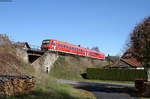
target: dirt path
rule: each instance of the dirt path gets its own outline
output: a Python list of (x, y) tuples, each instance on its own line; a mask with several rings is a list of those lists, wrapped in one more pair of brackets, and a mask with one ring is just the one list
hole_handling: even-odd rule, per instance
[(133, 88), (134, 90), (134, 85), (132, 84), (120, 84), (116, 83), (118, 84), (114, 83), (103, 83), (87, 82), (79, 82), (75, 81), (63, 80), (58, 80), (59, 82), (72, 85), (76, 88), (78, 88), (86, 90), (91, 92), (95, 95), (97, 99), (140, 99), (140, 97), (136, 97), (136, 93), (135, 95)]

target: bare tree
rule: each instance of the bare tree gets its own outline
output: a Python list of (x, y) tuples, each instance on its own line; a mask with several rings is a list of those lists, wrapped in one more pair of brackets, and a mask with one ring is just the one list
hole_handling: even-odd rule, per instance
[(9, 37), (5, 34), (0, 34), (0, 44), (10, 43)]
[(146, 70), (148, 70), (150, 67), (150, 15), (149, 17), (144, 19), (145, 20), (136, 26), (131, 34), (130, 39), (131, 39), (130, 43), (131, 43), (130, 47), (132, 47), (137, 60), (141, 62)]

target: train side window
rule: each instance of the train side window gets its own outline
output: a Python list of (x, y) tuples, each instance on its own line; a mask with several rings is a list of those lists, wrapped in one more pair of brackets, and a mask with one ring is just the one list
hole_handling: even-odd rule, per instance
[(51, 44), (54, 45), (55, 45), (55, 42), (53, 40)]
[(58, 44), (59, 47), (61, 47), (61, 44)]
[(67, 48), (66, 44), (65, 47), (66, 48)]
[(62, 43), (61, 45), (60, 43), (61, 47), (63, 47)]

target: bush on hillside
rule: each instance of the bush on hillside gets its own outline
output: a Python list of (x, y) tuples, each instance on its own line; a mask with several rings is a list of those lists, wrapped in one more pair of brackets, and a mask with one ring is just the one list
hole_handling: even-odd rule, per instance
[(136, 79), (146, 79), (146, 71), (144, 70), (139, 70), (123, 69), (110, 69), (94, 68), (88, 68), (87, 71), (87, 78), (90, 79), (103, 80), (107, 80), (122, 81), (134, 81)]

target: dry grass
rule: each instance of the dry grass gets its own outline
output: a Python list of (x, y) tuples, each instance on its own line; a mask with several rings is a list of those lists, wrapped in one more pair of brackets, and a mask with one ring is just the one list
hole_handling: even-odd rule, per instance
[(68, 56), (60, 56), (56, 62), (55, 63), (52, 69), (51, 70), (50, 75), (54, 77), (64, 79), (77, 80), (82, 79), (82, 78), (81, 74), (86, 72), (86, 69), (90, 67), (95, 67), (100, 66), (98, 67), (103, 67), (103, 65), (104, 65), (102, 61), (97, 60), (93, 60), (86, 58), (82, 57)]
[[(2, 99), (95, 99), (95, 98), (92, 94), (88, 92), (83, 90), (79, 90), (72, 87), (72, 86), (56, 83), (56, 81), (48, 75), (41, 73), (35, 73), (34, 69), (30, 64), (26, 63), (23, 62), (16, 54), (16, 50), (8, 38), (1, 38), (1, 34), (0, 36), (0, 72), (1, 74), (16, 75), (24, 75), (24, 74), (28, 75), (32, 75), (36, 77), (36, 87), (35, 91), (29, 94), (18, 95), (18, 96), (5, 97)], [(69, 67), (73, 69), (75, 68)], [(75, 67), (76, 69), (78, 68), (76, 67)], [(82, 70), (83, 69), (79, 70), (82, 71)], [(69, 68), (68, 71), (69, 73)], [(2, 42), (4, 43), (1, 43)]]

